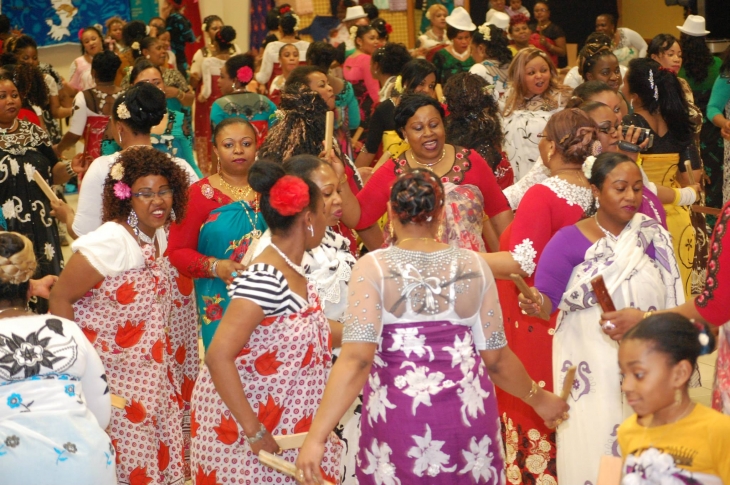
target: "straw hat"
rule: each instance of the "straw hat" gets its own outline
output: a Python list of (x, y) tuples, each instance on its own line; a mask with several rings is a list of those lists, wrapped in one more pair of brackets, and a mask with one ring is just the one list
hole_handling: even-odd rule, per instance
[(495, 11), (489, 11), (493, 13), (487, 15), (486, 19), (486, 23), (493, 25), (503, 30), (508, 30), (510, 23), (510, 19), (509, 15), (503, 12)]
[(677, 29), (681, 32), (687, 35), (696, 37), (710, 35), (710, 31), (706, 30), (705, 18), (701, 16), (695, 15), (689, 15), (682, 26), (677, 26)]
[(344, 22), (355, 20), (367, 17), (367, 15), (364, 10), (362, 6), (356, 5), (358, 6), (348, 7), (346, 11), (346, 16), (343, 21)]
[(446, 17), (446, 23), (452, 27), (462, 31), (472, 31), (476, 30), (476, 25), (473, 23), (469, 14), (463, 7), (457, 7), (452, 11), (450, 15)]

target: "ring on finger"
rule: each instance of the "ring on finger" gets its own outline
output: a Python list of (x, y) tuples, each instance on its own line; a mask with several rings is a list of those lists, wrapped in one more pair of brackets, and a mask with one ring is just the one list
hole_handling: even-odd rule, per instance
[(301, 469), (298, 469), (296, 475), (295, 474), (295, 479), (299, 482), (303, 482), (305, 478), (304, 473), (305, 472)]
[(569, 418), (569, 414), (566, 412), (564, 412), (562, 416), (563, 421), (564, 420), (567, 420)]
[(616, 326), (610, 321), (605, 321), (607, 322), (603, 324), (602, 329), (606, 331), (611, 331), (616, 329)]

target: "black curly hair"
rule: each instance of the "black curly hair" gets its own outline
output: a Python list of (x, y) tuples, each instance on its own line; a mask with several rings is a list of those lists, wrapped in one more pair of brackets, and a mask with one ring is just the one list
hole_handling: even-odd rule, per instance
[[(286, 234), (302, 212), (289, 216), (284, 216), (271, 206), (270, 199), (270, 193), (273, 186), (285, 175), (298, 176), (292, 173), (287, 173), (282, 164), (260, 159), (251, 166), (248, 178), (250, 186), (261, 196), (260, 207), (263, 217), (273, 234)], [(305, 208), (312, 212), (316, 212), (317, 206), (322, 197), (319, 188), (310, 179), (298, 177), (307, 184), (309, 195), (309, 205)]]
[(160, 68), (148, 60), (144, 58), (139, 58), (135, 63), (130, 75), (129, 81), (130, 85), (134, 85), (137, 78), (142, 72), (148, 69), (154, 69), (158, 71), (162, 78), (162, 73)]
[[(231, 79), (237, 80), (237, 73), (240, 68), (248, 66), (253, 72), (255, 63), (255, 57), (250, 53), (243, 54), (238, 54), (230, 57), (224, 64), (224, 68)], [(246, 84), (241, 83), (244, 87)]]
[(503, 134), (499, 114), (499, 108), (491, 93), (487, 89), (489, 85), (483, 78), (477, 75), (466, 72), (456, 74), (449, 79), (444, 87), (444, 95), (449, 111), (445, 125), (446, 141), (451, 144), (477, 150), (493, 169), (501, 162), (501, 146)]
[(30, 47), (37, 49), (37, 44), (35, 40), (31, 36), (24, 34), (17, 37), (13, 37), (6, 42), (7, 50), (14, 54), (23, 49)]
[(705, 41), (705, 36), (692, 36), (682, 33), (679, 39), (679, 44), (681, 48), (683, 57), (683, 67), (688, 77), (696, 83), (701, 83), (707, 78), (709, 69), (714, 62), (714, 58)]
[(336, 61), (341, 64), (344, 63), (344, 59), (340, 59), (339, 52), (337, 48), (326, 42), (322, 41), (317, 41), (310, 44), (306, 53), (306, 60), (309, 65), (315, 66), (326, 71), (330, 69), (331, 65)]
[(402, 224), (438, 223), (438, 215), (444, 204), (444, 188), (440, 178), (428, 169), (416, 169), (408, 171), (397, 179), (393, 185), (390, 194), (390, 201), (392, 209)]
[(92, 70), (95, 72), (96, 78), (99, 82), (110, 82), (114, 80), (121, 64), (121, 60), (113, 51), (105, 50), (95, 55), (92, 60)]
[[(624, 80), (627, 84), (629, 92), (638, 96), (644, 108), (652, 114), (659, 112), (666, 123), (669, 130), (679, 141), (690, 141), (694, 131), (694, 126), (689, 115), (688, 101), (685, 96), (681, 85), (676, 75), (672, 72), (665, 69), (660, 69), (660, 64), (654, 60), (647, 57), (632, 59), (629, 64), (629, 69)], [(653, 79), (653, 84), (649, 79)]]
[(504, 30), (492, 24), (486, 25), (490, 32), (490, 40), (486, 40), (484, 36), (478, 29), (473, 32), (472, 37), (472, 43), (476, 45), (481, 45), (485, 46), (486, 55), (488, 59), (496, 59), (500, 66), (508, 65), (513, 60), (513, 54), (509, 47), (509, 40)]
[[(170, 187), (173, 191), (173, 199), (172, 208), (178, 221), (183, 220), (187, 211), (189, 179), (187, 172), (174, 162), (170, 155), (150, 147), (139, 146), (123, 150), (118, 157), (114, 165), (121, 163), (124, 171), (121, 181), (131, 188), (136, 180), (143, 177), (158, 175), (166, 178)], [(120, 199), (115, 195), (114, 185), (119, 181), (114, 179), (110, 171), (105, 180), (102, 199), (102, 218), (103, 222), (112, 221), (122, 222), (126, 220), (132, 208), (132, 198)]]
[(236, 38), (236, 31), (233, 27), (229, 26), (224, 26), (216, 33), (215, 37), (215, 41), (218, 45), (220, 51), (228, 51), (233, 48), (233, 43)]
[(363, 9), (367, 15), (369, 20), (373, 21), (379, 17), (379, 10), (377, 6), (376, 6), (372, 3), (366, 3), (362, 5)]
[(47, 107), (49, 102), (49, 93), (43, 74), (39, 68), (30, 64), (16, 64), (14, 65), (3, 65), (2, 69), (8, 74), (9, 78), (15, 85), (25, 108), (32, 109), (32, 106)]
[(372, 54), (371, 62), (378, 65), (382, 73), (392, 76), (398, 75), (405, 64), (413, 59), (408, 50), (403, 44), (397, 43), (388, 43), (378, 49)]
[[(134, 85), (120, 95), (116, 100), (113, 107), (112, 116), (115, 122), (121, 123), (130, 128), (135, 135), (142, 134), (149, 134), (152, 128), (161, 122), (167, 110), (165, 94), (160, 89), (153, 85), (148, 83), (140, 83)], [(128, 117), (121, 118), (119, 114), (119, 108), (123, 103), (129, 113)]]
[(291, 84), (287, 83), (282, 92), (282, 98), (279, 109), (283, 112), (283, 118), (270, 129), (266, 138), (258, 151), (258, 159), (267, 158), (278, 163), (282, 163), (290, 157), (301, 154), (319, 155), (322, 151), (325, 134), (326, 113), (328, 109), (327, 104), (318, 93), (302, 83)]

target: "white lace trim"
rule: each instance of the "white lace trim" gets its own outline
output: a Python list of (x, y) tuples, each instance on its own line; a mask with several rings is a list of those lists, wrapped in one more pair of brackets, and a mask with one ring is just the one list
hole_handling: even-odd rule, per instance
[(529, 276), (533, 274), (536, 268), (536, 261), (537, 253), (533, 246), (533, 242), (529, 238), (525, 238), (521, 243), (515, 246), (514, 250), (509, 252), (513, 258), (520, 266), (523, 271)]
[(518, 207), (520, 202), (529, 188), (544, 181), (550, 176), (550, 172), (544, 164), (540, 156), (529, 171), (518, 181), (503, 191), (504, 195), (506, 196), (511, 207), (515, 211)]
[(594, 199), (591, 189), (572, 184), (556, 176), (549, 178), (541, 183), (553, 191), (559, 197), (565, 200), (571, 206), (578, 205), (586, 212), (590, 210), (593, 204)]

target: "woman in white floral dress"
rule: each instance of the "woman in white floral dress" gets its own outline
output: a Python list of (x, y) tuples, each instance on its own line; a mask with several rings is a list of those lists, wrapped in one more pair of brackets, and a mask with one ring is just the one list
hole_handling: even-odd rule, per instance
[(327, 384), (325, 395), (297, 460), (300, 481), (311, 485), (319, 477), (325, 439), (365, 383), (357, 477), (360, 484), (401, 485), (416, 483), (505, 483), (504, 463), (494, 388), (491, 378), (509, 392), (524, 398), (551, 426), (567, 417), (568, 405), (532, 382), (521, 363), (507, 347), (495, 283), (488, 267), (476, 253), (437, 242), (435, 234), (443, 216), (444, 188), (431, 171), (415, 170), (405, 174), (392, 186), (389, 213), (399, 245), (367, 254), (354, 268), (345, 320), (342, 351)]

